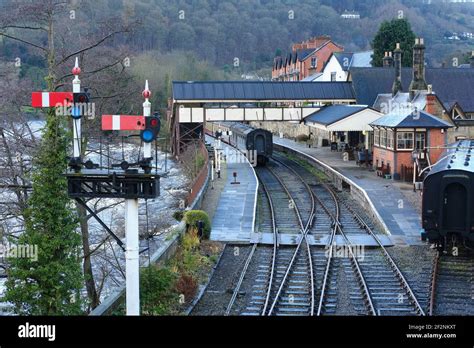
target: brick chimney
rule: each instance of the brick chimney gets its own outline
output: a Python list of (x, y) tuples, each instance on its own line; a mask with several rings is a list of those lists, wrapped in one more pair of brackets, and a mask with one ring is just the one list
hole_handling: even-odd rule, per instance
[(430, 114), (438, 117), (441, 118), (443, 117), (443, 108), (435, 94), (432, 90), (432, 85), (428, 85), (427, 87), (428, 93), (426, 96), (426, 104), (425, 111)]
[(385, 52), (385, 54), (383, 60), (383, 67), (388, 68), (393, 66), (393, 63), (392, 52)]
[(474, 68), (474, 51), (471, 52), (470, 63), (470, 68)]
[(403, 89), (401, 81), (401, 59), (402, 51), (400, 48), (400, 43), (396, 43), (396, 48), (393, 53), (394, 59), (395, 72), (395, 76), (394, 81), (392, 87), (392, 96), (396, 96), (397, 92), (404, 90)]
[(412, 100), (416, 92), (416, 91), (427, 90), (427, 85), (425, 81), (425, 76), (424, 53), (425, 47), (423, 38), (415, 38), (415, 44), (413, 48), (413, 75), (412, 80), (409, 87), (410, 97)]

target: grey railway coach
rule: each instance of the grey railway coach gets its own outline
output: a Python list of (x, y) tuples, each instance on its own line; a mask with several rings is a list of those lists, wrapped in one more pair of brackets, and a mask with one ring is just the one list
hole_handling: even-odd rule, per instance
[(219, 132), (220, 137), (231, 145), (237, 148), (242, 152), (245, 153), (251, 163), (255, 162), (259, 165), (265, 165), (268, 161), (272, 154), (273, 146), (273, 140), (272, 133), (264, 129), (254, 128), (248, 125), (238, 122), (221, 122), (219, 123), (207, 123), (205, 127), (215, 135)]
[(472, 156), (474, 152), (474, 140), (461, 140), (448, 146), (445, 153), (433, 167), (424, 180), (422, 204), (422, 222), (423, 230), (421, 236), (423, 240), (427, 240), (437, 244), (439, 249), (443, 249), (448, 246), (452, 247), (461, 244), (472, 249), (474, 245), (474, 162)]

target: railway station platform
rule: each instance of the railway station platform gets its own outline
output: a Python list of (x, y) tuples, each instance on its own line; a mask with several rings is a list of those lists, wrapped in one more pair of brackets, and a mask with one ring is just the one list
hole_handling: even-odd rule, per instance
[(340, 174), (351, 181), (366, 193), (380, 221), (379, 221), (389, 235), (390, 240), (396, 245), (419, 245), (424, 243), (420, 240), (421, 220), (419, 213), (413, 204), (406, 197), (402, 192), (399, 184), (389, 180), (377, 177), (375, 173), (364, 167), (357, 166), (354, 161), (343, 161), (340, 152), (331, 152), (328, 147), (308, 148), (306, 144), (298, 143), (290, 139), (274, 137), (274, 144), (289, 148), (301, 153), (311, 156), (315, 160), (327, 165)]
[[(249, 243), (254, 232), (254, 225), (257, 199), (258, 183), (257, 178), (251, 165), (248, 161), (243, 160), (243, 156), (235, 156), (233, 155), (237, 150), (221, 141), (221, 147), (222, 153), (226, 155), (226, 161), (222, 164), (227, 172), (226, 178), (217, 179), (215, 176), (214, 180), (226, 180), (218, 201), (216, 210), (212, 220), (212, 227), (210, 239), (216, 241), (239, 243)], [(214, 145), (214, 138), (206, 136), (206, 141)], [(233, 173), (237, 173), (237, 177), (234, 179)], [(233, 183), (238, 181), (238, 185)]]

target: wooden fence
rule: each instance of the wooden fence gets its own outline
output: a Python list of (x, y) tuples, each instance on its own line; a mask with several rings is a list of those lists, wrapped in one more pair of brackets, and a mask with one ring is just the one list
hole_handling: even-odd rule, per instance
[(414, 168), (412, 166), (410, 167), (402, 164), (401, 166), (401, 170), (400, 177), (402, 181), (409, 182), (413, 182), (413, 172)]

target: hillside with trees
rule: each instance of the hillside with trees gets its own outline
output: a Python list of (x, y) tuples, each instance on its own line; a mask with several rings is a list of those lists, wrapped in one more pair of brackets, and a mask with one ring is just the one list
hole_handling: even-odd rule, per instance
[[(151, 51), (162, 56), (176, 52), (190, 52), (198, 61), (204, 61), (222, 71), (242, 73), (269, 67), (277, 50), (287, 51), (292, 42), (300, 41), (316, 35), (326, 34), (345, 47), (346, 51), (369, 50), (375, 34), (384, 20), (403, 17), (409, 21), (415, 34), (424, 37), (427, 48), (427, 57), (429, 65), (438, 66), (454, 51), (466, 52), (474, 47), (474, 38), (464, 38), (461, 33), (474, 33), (474, 5), (467, 3), (446, 3), (441, 0), (337, 0), (177, 0), (173, 1), (163, 0), (108, 0), (88, 1), (74, 0), (68, 6), (76, 11), (77, 21), (82, 22), (82, 33), (73, 33), (80, 36), (94, 31), (103, 13), (120, 21), (132, 23), (136, 21), (141, 22), (134, 35), (122, 40), (117, 38), (108, 44), (115, 47), (128, 46), (135, 56)], [(40, 58), (23, 47), (20, 42), (3, 41), (0, 45), (0, 52), (4, 59), (13, 59), (18, 56), (30, 65), (41, 67), (45, 65)], [(340, 16), (345, 11), (358, 11), (361, 19), (345, 19)], [(457, 33), (459, 40), (445, 39), (451, 33)], [(1, 0), (0, 4), (8, 1)]]

